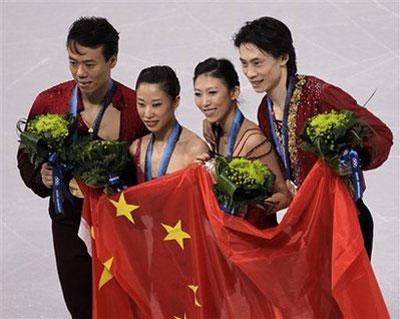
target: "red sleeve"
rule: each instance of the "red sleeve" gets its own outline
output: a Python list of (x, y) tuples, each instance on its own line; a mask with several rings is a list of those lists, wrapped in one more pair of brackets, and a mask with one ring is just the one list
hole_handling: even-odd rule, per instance
[(364, 144), (361, 156), (364, 160), (363, 169), (372, 169), (380, 166), (388, 157), (393, 141), (393, 136), (391, 131), (383, 122), (364, 107), (358, 105), (354, 98), (339, 88), (329, 84), (325, 84), (321, 94), (321, 101), (320, 106), (325, 110), (329, 110), (333, 109), (338, 110), (345, 109), (355, 112), (356, 117), (364, 121), (370, 127), (370, 133), (367, 138), (364, 139), (363, 144)]
[[(17, 156), (18, 168), (20, 172), (22, 179), (27, 187), (31, 189), (34, 193), (41, 197), (46, 197), (51, 195), (51, 189), (48, 189), (42, 182), (40, 171), (41, 167), (35, 169), (33, 165), (30, 161), (27, 153), (22, 150), (18, 149)], [(41, 93), (35, 100), (33, 104), (29, 113), (28, 120), (39, 114), (46, 113), (46, 103), (47, 99), (46, 98), (45, 93)]]
[(258, 108), (258, 112), (257, 116), (258, 120), (258, 125), (260, 129), (268, 139), (269, 136), (269, 126), (267, 122), (267, 118), (266, 113), (267, 112), (266, 105), (266, 100), (267, 96), (265, 95), (260, 104)]

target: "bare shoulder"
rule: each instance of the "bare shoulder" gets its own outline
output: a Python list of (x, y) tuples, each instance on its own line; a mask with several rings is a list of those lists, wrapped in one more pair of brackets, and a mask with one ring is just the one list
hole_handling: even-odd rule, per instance
[(182, 142), (184, 146), (185, 150), (185, 152), (189, 157), (194, 158), (199, 155), (208, 152), (209, 150), (208, 146), (204, 140), (203, 140), (197, 135), (193, 132), (187, 129), (188, 128), (183, 128), (182, 133)]
[(142, 137), (134, 140), (129, 147), (129, 152), (132, 157), (134, 157), (137, 151), (137, 149), (140, 139), (141, 141), (141, 145), (146, 144), (147, 144), (150, 137), (150, 134), (147, 135)]

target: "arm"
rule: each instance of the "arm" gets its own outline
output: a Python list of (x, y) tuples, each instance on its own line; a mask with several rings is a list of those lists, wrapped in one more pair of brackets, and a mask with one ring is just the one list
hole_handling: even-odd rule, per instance
[[(21, 176), (23, 181), (27, 187), (31, 189), (34, 193), (41, 197), (47, 197), (51, 195), (51, 190), (44, 184), (42, 180), (41, 167), (35, 169), (33, 165), (30, 161), (28, 154), (24, 150), (18, 149), (17, 157), (18, 167)], [(36, 99), (33, 104), (28, 117), (28, 120), (31, 120), (36, 114), (46, 113), (46, 106), (45, 108), (46, 99), (45, 94), (41, 93)]]
[(265, 200), (265, 204), (273, 206), (272, 210), (268, 213), (274, 213), (279, 210), (285, 208), (290, 204), (292, 197), (287, 187), (277, 160), (277, 158), (272, 146), (262, 134), (263, 133), (259, 132), (251, 135), (247, 138), (242, 150), (237, 154), (251, 160), (258, 159), (274, 173), (276, 177), (275, 183), (273, 191), (274, 191), (273, 195)]
[(363, 142), (364, 146), (359, 155), (362, 160), (363, 169), (372, 169), (380, 166), (388, 157), (393, 141), (393, 136), (391, 131), (383, 122), (364, 107), (358, 105), (356, 101), (348, 94), (339, 88), (329, 84), (326, 84), (323, 89), (321, 96), (320, 106), (322, 107), (322, 111), (334, 109), (337, 110), (347, 109), (355, 113), (356, 117), (366, 123), (367, 127), (367, 136)]

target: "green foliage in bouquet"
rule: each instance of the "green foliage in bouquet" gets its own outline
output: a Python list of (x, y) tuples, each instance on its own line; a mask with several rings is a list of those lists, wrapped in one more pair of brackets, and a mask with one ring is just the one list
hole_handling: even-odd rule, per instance
[(339, 159), (341, 151), (347, 147), (358, 149), (362, 148), (362, 138), (365, 132), (364, 131), (362, 123), (356, 119), (354, 113), (348, 110), (338, 111), (332, 111), (319, 114), (309, 119), (303, 128), (301, 135), (302, 141), (301, 148), (314, 154), (325, 161), (333, 169), (337, 171), (339, 167)]
[(120, 174), (126, 169), (130, 162), (127, 142), (104, 140), (93, 140), (89, 137), (84, 137), (79, 140), (77, 144), (73, 147), (71, 154), (71, 161), (73, 165), (73, 175), (91, 187), (105, 187), (107, 195), (113, 191), (109, 188), (108, 181), (108, 176), (111, 174)]
[[(36, 169), (43, 161), (45, 161), (50, 153), (56, 151), (61, 161), (67, 161), (67, 155), (71, 142), (70, 135), (72, 127), (72, 116), (69, 114), (62, 115), (58, 114), (42, 114), (37, 116), (27, 123), (26, 130), (20, 132), (20, 147), (26, 150), (29, 156)], [(18, 122), (17, 126), (19, 127), (21, 123), (25, 123), (25, 121), (23, 120)]]
[(243, 158), (235, 158), (217, 157), (215, 166), (216, 176), (216, 182), (215, 191), (218, 201), (225, 206), (234, 209), (239, 210), (249, 204), (257, 205), (262, 203), (266, 196), (271, 196), (276, 176), (263, 164), (258, 160), (253, 161)]

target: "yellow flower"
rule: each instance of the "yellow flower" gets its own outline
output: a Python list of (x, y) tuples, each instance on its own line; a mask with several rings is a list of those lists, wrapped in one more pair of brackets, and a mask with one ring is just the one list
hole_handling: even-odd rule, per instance
[(241, 173), (246, 173), (249, 177), (250, 178), (255, 180), (257, 184), (263, 184), (265, 180), (266, 177), (270, 172), (267, 167), (258, 160), (251, 161), (247, 159), (243, 158), (233, 158), (229, 164), (230, 168), (237, 171)]
[(46, 139), (50, 139), (56, 142), (59, 142), (63, 140), (68, 136), (69, 132), (68, 128), (69, 124), (67, 120), (64, 119), (61, 115), (55, 114), (43, 114), (45, 115), (40, 115), (34, 118), (28, 125), (28, 131)]

